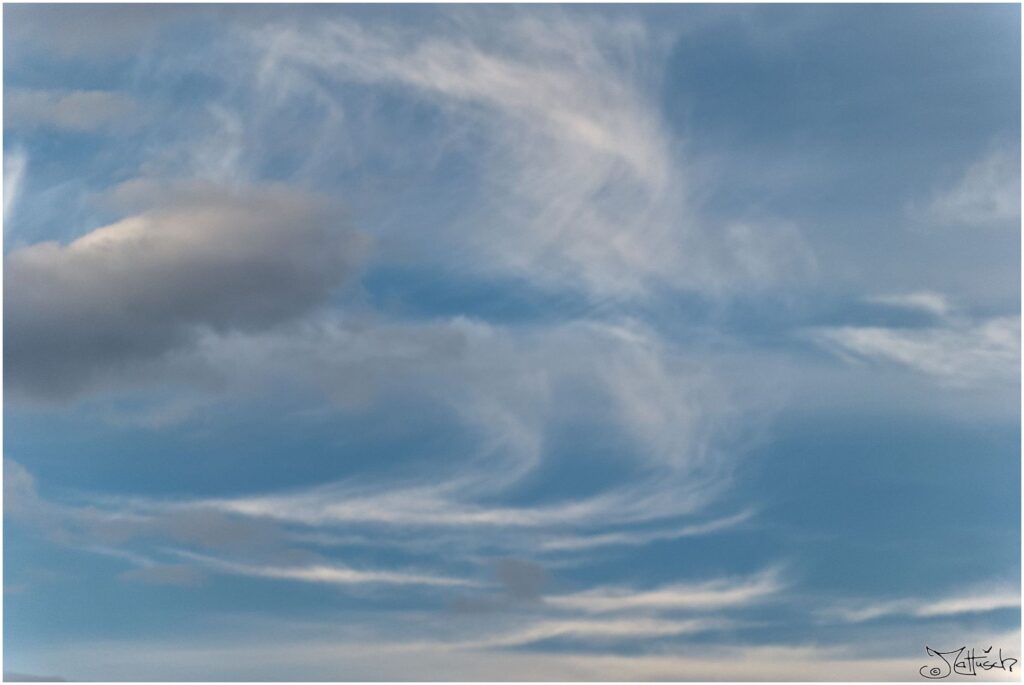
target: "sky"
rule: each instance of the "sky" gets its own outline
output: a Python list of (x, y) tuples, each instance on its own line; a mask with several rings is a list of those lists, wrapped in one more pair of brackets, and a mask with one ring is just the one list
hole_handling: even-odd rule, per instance
[[(4, 463), (3, 664), (8, 679), (45, 676), (82, 680), (917, 680), (937, 651), (991, 647), (1020, 659), (1020, 8), (1016, 5), (27, 5), (3, 6)], [(1018, 669), (985, 671), (978, 679), (1019, 679)]]

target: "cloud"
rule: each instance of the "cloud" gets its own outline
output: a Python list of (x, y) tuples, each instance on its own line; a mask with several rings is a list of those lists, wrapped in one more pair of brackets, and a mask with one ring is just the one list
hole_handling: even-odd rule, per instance
[(4, 155), (3, 164), (3, 217), (6, 227), (18, 199), (26, 171), (28, 159), (24, 150), (16, 149)]
[[(927, 661), (924, 654), (876, 658), (810, 645), (700, 645), (698, 650), (681, 649), (675, 654), (596, 654), (592, 651), (447, 650), (443, 644), (402, 641), (351, 644), (322, 638), (286, 641), (277, 636), (254, 647), (251, 641), (244, 645), (215, 642), (194, 638), (175, 641), (101, 641), (55, 646), (44, 653), (53, 663), (67, 667), (80, 679), (138, 680), (146, 676), (168, 681), (200, 680), (208, 677), (225, 681), (238, 674), (251, 681), (269, 677), (279, 680), (330, 680), (342, 672), (354, 680), (383, 680), (406, 681), (423, 679), (425, 672), (442, 681), (492, 681), (498, 676), (507, 680), (551, 682), (720, 681), (897, 681), (918, 677), (918, 669)], [(115, 664), (97, 655), (124, 654)]]
[[(670, 651), (650, 652), (638, 651), (635, 643), (650, 639), (659, 630), (683, 630), (682, 621), (661, 624), (636, 622), (614, 626), (623, 634), (632, 633), (632, 647), (626, 653), (585, 648), (595, 643), (607, 648), (608, 641), (593, 634), (572, 636), (566, 624), (556, 637), (584, 643), (570, 647), (537, 649), (459, 648), (440, 640), (352, 640), (330, 634), (332, 626), (321, 625), (297, 639), (276, 628), (273, 633), (228, 641), (221, 636), (191, 635), (169, 640), (111, 640), (55, 645), (41, 652), (49, 662), (84, 680), (108, 677), (118, 680), (136, 680), (146, 675), (161, 680), (197, 680), (207, 677), (221, 679), (330, 680), (342, 672), (353, 680), (418, 680), (425, 675), (451, 681), (493, 681), (497, 675), (506, 680), (562, 682), (624, 681), (867, 681), (912, 681), (929, 659), (919, 641), (896, 640), (878, 651), (856, 641), (839, 646), (803, 641), (777, 641), (755, 645), (680, 639)], [(1003, 646), (1005, 653), (1020, 644), (1019, 630), (977, 636), (974, 644)], [(1019, 680), (1015, 672), (989, 671), (987, 680)], [(104, 655), (125, 654), (112, 665)], [(647, 628), (647, 637), (638, 635)]]
[[(471, 478), (463, 468), (456, 480), (496, 492), (533, 470), (543, 457), (545, 432), (562, 421), (609, 423), (636, 443), (636, 459), (652, 468), (705, 474), (675, 495), (682, 506), (683, 493), (706, 485), (723, 465), (712, 443), (725, 435), (718, 427), (738, 422), (743, 409), (735, 404), (728, 383), (708, 357), (686, 354), (638, 322), (574, 321), (542, 327), (503, 326), (457, 317), (424, 322), (367, 321), (340, 317), (323, 317), (298, 327), (254, 335), (207, 336), (197, 352), (207, 365), (227, 376), (257, 384), (280, 379), (318, 390), (341, 409), (372, 406), (391, 398), (419, 399), (451, 409), (457, 422), (478, 437), (489, 471)], [(378, 519), (442, 523), (427, 501), (451, 491), (440, 487), (411, 492), (371, 516)], [(465, 511), (450, 522), (494, 519), (492, 513)], [(353, 495), (344, 510), (350, 512), (366, 498)], [(424, 503), (411, 520), (402, 515), (418, 502)], [(558, 400), (569, 393), (576, 397), (570, 405)], [(338, 507), (332, 516), (347, 515)]]
[(655, 484), (643, 480), (588, 497), (530, 506), (487, 506), (474, 503), (479, 494), (474, 472), (473, 477), (446, 481), (437, 486), (398, 486), (389, 488), (341, 483), (290, 493), (203, 500), (196, 502), (195, 506), (247, 516), (311, 526), (342, 526), (365, 525), (399, 529), (420, 529), (435, 528), (470, 531), (481, 528), (500, 530), (558, 529), (573, 526), (599, 526), (622, 521), (647, 521), (679, 514), (694, 505), (687, 501), (671, 502), (668, 498), (668, 487), (656, 488)]
[(96, 90), (77, 90), (73, 91), (53, 90), (13, 89), (4, 94), (4, 128), (10, 129), (42, 127), (75, 132), (91, 132), (116, 129), (120, 134), (137, 124), (142, 113), (139, 104), (131, 97), (119, 92)]
[(704, 619), (661, 619), (633, 618), (592, 620), (593, 619), (542, 620), (523, 630), (459, 644), (458, 648), (471, 649), (523, 646), (554, 639), (566, 639), (576, 641), (605, 643), (702, 633), (719, 629), (727, 625), (725, 621)]
[(455, 598), (452, 603), (452, 610), (462, 614), (484, 614), (502, 611), (514, 611), (525, 606), (537, 606), (549, 581), (549, 571), (539, 564), (521, 559), (503, 558), (494, 561), (492, 565), (495, 578), (500, 586), (500, 593), (493, 593), (483, 596), (463, 596)]
[(1021, 602), (1019, 587), (997, 582), (984, 585), (963, 593), (929, 599), (913, 598), (855, 604), (849, 603), (824, 611), (823, 616), (853, 623), (868, 621), (882, 617), (897, 616), (919, 618), (934, 618), (986, 612), (1002, 609), (1020, 608)]
[(26, 5), (12, 9), (6, 18), (5, 41), (9, 41), (12, 50), (30, 53), (43, 53), (49, 58), (99, 60), (108, 60), (130, 56), (137, 58), (139, 53), (155, 43), (160, 32), (178, 19), (202, 13), (195, 8), (133, 6), (115, 7), (111, 6), (79, 7), (72, 5)]
[(705, 610), (736, 606), (747, 606), (753, 603), (764, 601), (779, 593), (784, 588), (777, 569), (772, 569), (746, 579), (718, 579), (702, 583), (670, 585), (647, 591), (638, 591), (621, 588), (597, 588), (574, 594), (547, 597), (545, 601), (551, 606), (591, 613), (607, 613), (637, 610)]
[(300, 316), (326, 301), (331, 291), (353, 273), (363, 254), (364, 242), (314, 197), (277, 187), (240, 189), (203, 185), (164, 187), (141, 184), (122, 189), (122, 196), (149, 203), (148, 209), (113, 224), (98, 228), (66, 245), (48, 241), (13, 250), (5, 258), (5, 363), (7, 388), (37, 398), (60, 399), (117, 376), (138, 373), (139, 366), (193, 343), (200, 331), (259, 331)]
[(588, 535), (573, 535), (544, 539), (539, 543), (542, 550), (578, 550), (609, 546), (642, 546), (655, 541), (670, 540), (713, 533), (731, 528), (751, 518), (754, 510), (747, 510), (734, 515), (701, 523), (672, 528), (649, 530), (636, 530)]
[[(735, 680), (740, 681), (911, 680), (929, 660), (919, 633), (905, 625), (872, 626), (868, 633), (831, 632), (808, 616), (809, 625), (818, 626), (815, 638), (771, 639), (752, 643), (742, 640), (744, 627), (753, 627), (761, 634), (772, 625), (791, 626), (788, 617), (780, 625), (762, 613), (752, 623), (742, 617), (618, 615), (608, 622), (607, 617), (525, 613), (453, 617), (402, 609), (398, 631), (391, 624), (312, 619), (282, 620), (280, 616), (249, 611), (241, 615), (219, 615), (212, 630), (198, 630), (173, 636), (124, 640), (93, 640), (47, 645), (30, 655), (32, 663), (85, 680), (104, 677), (129, 681), (145, 674), (160, 680), (196, 680), (204, 677), (291, 680), (329, 680), (342, 671), (352, 680), (415, 680), (427, 673), (433, 678), (455, 681), (488, 681), (496, 678), (526, 681), (580, 681)], [(972, 632), (972, 645), (1001, 648), (1012, 657), (1020, 643), (1019, 628), (990, 630), (978, 624)], [(929, 622), (927, 640), (933, 645), (962, 645), (963, 624), (955, 621)], [(1017, 669), (1012, 673), (988, 672), (988, 678), (1017, 679)], [(112, 666), (105, 654), (126, 654)]]
[[(446, 587), (466, 587), (476, 585), (474, 581), (433, 575), (382, 570), (355, 569), (341, 564), (325, 562), (313, 553), (290, 545), (285, 531), (266, 519), (254, 519), (200, 507), (122, 502), (115, 506), (103, 501), (76, 506), (59, 504), (39, 497), (33, 477), (19, 464), (7, 457), (4, 461), (4, 507), (9, 517), (42, 533), (52, 540), (87, 551), (123, 559), (135, 567), (119, 575), (124, 580), (163, 584), (196, 584), (202, 577), (195, 565), (212, 572), (327, 585), (420, 585)], [(168, 541), (181, 545), (215, 550), (223, 555), (230, 553), (238, 562), (178, 548), (167, 548)], [(153, 561), (153, 554), (166, 555), (193, 562), (193, 566)], [(143, 553), (131, 552), (130, 543), (157, 542), (153, 552)]]
[(355, 585), (419, 585), (449, 587), (463, 587), (475, 585), (473, 581), (464, 579), (388, 570), (373, 570), (357, 569), (337, 564), (314, 564), (283, 566), (279, 565), (259, 565), (230, 562), (192, 553), (180, 552), (182, 556), (198, 562), (210, 569), (218, 572), (279, 580), (344, 586)]
[(926, 216), (940, 225), (958, 225), (977, 228), (1000, 226), (1019, 229), (1021, 183), (1020, 178), (1019, 153), (1002, 146), (971, 164), (953, 185), (936, 193), (927, 207)]
[[(130, 566), (120, 581), (186, 585), (210, 575), (226, 585), (260, 585), (256, 599), (292, 592), (325, 603), (273, 602), (271, 640), (226, 629), (215, 606), (181, 616), (213, 634), (178, 631), (165, 642), (139, 634), (121, 644), (40, 643), (32, 648), (61, 658), (23, 661), (33, 669), (100, 678), (320, 677), (613, 679), (916, 676), (920, 661), (793, 644), (762, 648), (716, 643), (799, 628), (801, 602), (765, 609), (790, 587), (778, 573), (718, 577), (694, 571), (745, 560), (728, 554), (672, 571), (672, 562), (722, 546), (678, 539), (732, 530), (757, 509), (722, 517), (708, 506), (729, 482), (757, 415), (737, 376), (762, 377), (787, 343), (773, 346), (778, 302), (757, 299), (757, 290), (802, 282), (816, 262), (797, 224), (734, 204), (783, 206), (796, 195), (720, 187), (702, 204), (702, 177), (677, 129), (692, 101), (664, 102), (663, 65), (681, 65), (652, 14), (633, 24), (613, 10), (432, 9), (410, 25), (373, 10), (319, 11), (296, 29), (285, 11), (255, 30), (249, 21), (174, 33), (174, 49), (148, 52), (147, 41), (166, 34), (171, 15), (157, 8), (94, 11), (39, 9), (35, 31), (51, 65), (62, 56), (130, 55), (129, 75), (180, 118), (75, 174), (102, 184), (109, 169), (175, 170), (207, 184), (121, 189), (127, 218), (68, 243), (17, 247), (7, 258), (8, 391), (54, 401), (98, 390), (130, 388), (133, 412), (154, 431), (183, 419), (197, 394), (212, 408), (204, 427), (217, 431), (224, 401), (253, 402), (301, 432), (286, 411), (312, 409), (335, 436), (354, 423), (357, 443), (373, 439), (382, 416), (397, 432), (422, 419), (436, 440), (391, 440), (386, 460), (372, 449), (340, 463), (325, 443), (306, 465), (330, 467), (298, 487), (248, 491), (246, 483), (266, 482), (267, 468), (231, 488), (204, 482), (203, 495), (133, 496), (47, 490), (15, 464), (7, 478), (9, 519), (68, 547), (108, 555)], [(278, 187), (233, 185), (270, 175), (334, 194), (361, 184), (383, 186), (369, 203), (392, 204), (371, 225), (390, 262), (406, 259), (455, 290), (487, 278), (555, 291), (538, 318), (513, 324), (446, 315), (403, 320), (332, 301), (359, 266), (364, 245), (325, 200)], [(932, 313), (937, 322), (925, 329), (847, 327), (817, 331), (827, 349), (862, 362), (902, 365), (931, 377), (987, 385), (1017, 356), (1007, 353), (1020, 328), (989, 340), (937, 293), (914, 291), (878, 298), (877, 304)], [(111, 130), (134, 106), (95, 92), (23, 91), (15, 96), (12, 122), (77, 130)], [(753, 330), (749, 346), (722, 334), (742, 363), (723, 370), (715, 353), (689, 346), (703, 324)], [(430, 613), (463, 589), (507, 601), (506, 611), (478, 618)], [(326, 610), (349, 639), (290, 640), (290, 622), (310, 610)], [(675, 291), (688, 289), (707, 295), (737, 294), (768, 312), (701, 311)], [(344, 602), (345, 621), (337, 621), (338, 595), (371, 587), (388, 599), (365, 610)], [(621, 317), (620, 300), (649, 298), (658, 308), (629, 308), (655, 325)], [(133, 488), (128, 475), (102, 468), (115, 492)], [(957, 598), (922, 610), (958, 616)], [(768, 538), (739, 546), (755, 554), (772, 547)], [(64, 235), (82, 224), (67, 211)], [(89, 565), (98, 584), (109, 564)], [(57, 185), (36, 206), (68, 192)], [(47, 218), (32, 235), (55, 231)], [(360, 159), (350, 148), (376, 151)]]
[(868, 298), (868, 302), (904, 309), (922, 311), (940, 317), (944, 317), (951, 312), (951, 306), (943, 294), (927, 291), (919, 291), (910, 293), (894, 295), (885, 295)]
[[(446, 409), (454, 428), (472, 438), (468, 448), (439, 460), (411, 452), (405, 456), (406, 468), (383, 479), (354, 478), (289, 490), (170, 501), (157, 498), (77, 496), (86, 505), (40, 507), (33, 521), (53, 539), (80, 547), (99, 544), (144, 552), (145, 561), (128, 559), (134, 565), (163, 564), (168, 546), (186, 553), (200, 547), (218, 572), (327, 584), (388, 581), (383, 575), (330, 561), (313, 549), (319, 536), (355, 535), (357, 546), (428, 554), (441, 566), (505, 556), (496, 569), (507, 594), (520, 598), (538, 595), (541, 581), (530, 567), (506, 559), (515, 556), (570, 556), (608, 540), (591, 540), (585, 545), (545, 545), (545, 541), (599, 537), (611, 526), (634, 525), (635, 544), (645, 544), (646, 524), (690, 518), (694, 522), (669, 536), (712, 534), (730, 522), (703, 521), (696, 515), (726, 481), (733, 458), (725, 446), (742, 433), (742, 415), (706, 358), (692, 359), (643, 326), (632, 323), (575, 322), (548, 327), (502, 327), (462, 319), (401, 323), (324, 315), (260, 332), (204, 332), (189, 349), (174, 354), (217, 372), (231, 388), (261, 392), (284, 381), (311, 391), (318, 406), (325, 396), (338, 412), (389, 407), (395, 397)], [(574, 425), (601, 425), (625, 438), (618, 464), (624, 475), (584, 493), (525, 503), (509, 501), (507, 493), (552, 457), (546, 445), (550, 429)]]
[(976, 321), (962, 318), (946, 319), (938, 325), (926, 328), (898, 328), (849, 326), (815, 329), (810, 335), (818, 343), (844, 357), (898, 365), (930, 377), (942, 384), (954, 387), (984, 386), (1009, 382), (1019, 377), (1020, 318), (1016, 316), (1003, 316)]
[[(190, 508), (261, 520), (351, 533), (356, 526), (373, 530), (374, 544), (416, 545), (405, 532), (430, 528), (462, 552), (483, 542), (474, 530), (491, 528), (497, 554), (533, 554), (538, 543), (546, 553), (564, 553), (580, 545), (544, 546), (544, 541), (602, 534), (610, 525), (692, 517), (724, 486), (748, 430), (750, 394), (737, 406), (730, 388), (704, 356), (691, 357), (637, 323), (574, 322), (542, 327), (499, 326), (460, 318), (407, 322), (323, 315), (260, 333), (206, 333), (175, 365), (197, 378), (215, 376), (233, 392), (258, 396), (283, 385), (309, 394), (309, 401), (326, 413), (378, 412), (397, 401), (431, 407), (443, 416), (441, 429), (466, 439), (466, 446), (442, 459), (412, 451), (403, 456), (406, 467), (384, 481), (357, 478), (280, 492), (253, 493), (188, 502)], [(549, 448), (550, 435), (572, 426), (599, 426), (622, 437), (623, 447), (616, 459), (623, 476), (572, 497), (552, 497), (526, 504), (509, 502), (506, 492), (558, 456)], [(650, 531), (636, 530), (638, 541)]]
[[(667, 43), (651, 28), (638, 23), (602, 21), (597, 15), (576, 15), (570, 20), (554, 7), (535, 17), (504, 8), (491, 12), (451, 11), (433, 33), (337, 18), (300, 28), (279, 23), (254, 29), (250, 41), (258, 63), (257, 83), (269, 100), (299, 93), (340, 104), (338, 93), (353, 84), (432, 106), (447, 126), (442, 130), (467, 132), (450, 145), (457, 151), (472, 149), (469, 158), (479, 172), (460, 197), (462, 209), (448, 226), (438, 226), (416, 252), (421, 259), (440, 260), (455, 270), (523, 279), (546, 289), (579, 291), (596, 300), (642, 297), (664, 287), (719, 292), (770, 287), (801, 277), (813, 268), (813, 256), (794, 225), (759, 216), (742, 221), (718, 221), (702, 216), (692, 198), (690, 174), (680, 156), (681, 145), (659, 115), (655, 76), (637, 65), (667, 59)], [(501, 13), (501, 33), (486, 30), (494, 13)]]
[[(783, 589), (778, 568), (772, 568), (746, 578), (720, 578), (687, 584), (668, 584), (644, 591), (618, 587), (598, 587), (570, 594), (541, 595), (539, 587), (532, 587), (519, 599), (542, 600), (531, 605), (534, 615), (512, 620), (513, 625), (469, 641), (450, 643), (450, 648), (469, 649), (522, 646), (554, 639), (621, 644), (635, 639), (674, 636), (719, 630), (733, 624), (717, 616), (706, 616), (710, 612), (729, 608), (740, 609), (762, 603)], [(511, 608), (507, 603), (477, 601), (468, 608), (491, 609)], [(531, 565), (518, 571), (528, 570), (532, 582), (538, 569)], [(692, 616), (680, 617), (680, 612), (688, 612)]]
[(6, 456), (3, 460), (3, 505), (5, 515), (11, 519), (26, 521), (37, 526), (53, 529), (60, 523), (59, 514), (44, 500), (38, 494), (35, 478), (20, 464)]
[(182, 565), (158, 564), (156, 565), (142, 566), (128, 570), (119, 575), (119, 579), (158, 585), (194, 586), (201, 583), (203, 576), (198, 570), (193, 567)]
[[(9, 457), (4, 457), (4, 513), (10, 519), (42, 533), (51, 540), (75, 546), (107, 550), (109, 545), (124, 546), (132, 542), (154, 538), (177, 543), (224, 551), (281, 555), (284, 531), (273, 522), (227, 514), (222, 511), (200, 507), (160, 506), (141, 506), (99, 498), (82, 503), (64, 504), (43, 497), (39, 494), (34, 477), (20, 464)], [(126, 556), (144, 567), (149, 565), (145, 556)]]
[(496, 560), (495, 565), (495, 574), (498, 580), (502, 585), (507, 595), (516, 600), (533, 600), (539, 598), (548, 579), (546, 570), (540, 565), (524, 560), (507, 558)]

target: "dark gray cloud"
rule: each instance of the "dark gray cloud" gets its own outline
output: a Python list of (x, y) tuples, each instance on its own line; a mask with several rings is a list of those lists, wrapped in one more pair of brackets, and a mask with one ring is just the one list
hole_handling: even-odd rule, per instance
[(518, 600), (534, 600), (540, 597), (547, 581), (547, 572), (540, 565), (527, 561), (517, 559), (508, 558), (495, 561), (495, 574), (507, 594), (512, 598)]
[(70, 131), (85, 132), (116, 127), (119, 132), (138, 123), (138, 119), (141, 114), (140, 106), (133, 98), (121, 93), (101, 90), (52, 90), (16, 89), (5, 95), (4, 128), (36, 127), (53, 128)]
[(203, 578), (203, 574), (193, 567), (181, 565), (154, 565), (130, 569), (119, 575), (119, 579), (159, 585), (169, 585), (192, 586), (200, 584)]
[(5, 41), (9, 42), (12, 54), (19, 56), (23, 53), (43, 53), (51, 57), (107, 60), (136, 55), (148, 46), (153, 45), (161, 34), (180, 21), (206, 13), (202, 8), (176, 5), (107, 5), (97, 4), (89, 6), (69, 4), (27, 5), (5, 8)]
[(66, 245), (48, 241), (13, 250), (5, 259), (6, 389), (41, 399), (62, 399), (94, 383), (141, 374), (145, 364), (193, 341), (204, 331), (259, 331), (300, 316), (325, 301), (333, 289), (352, 273), (364, 252), (365, 241), (348, 227), (318, 198), (276, 186), (245, 189), (208, 185), (165, 187), (142, 183), (130, 187), (119, 196), (144, 207), (139, 213), (93, 231)]
[(548, 583), (548, 572), (541, 566), (533, 562), (512, 558), (503, 558), (493, 561), (493, 573), (500, 587), (500, 594), (494, 593), (483, 595), (457, 597), (450, 605), (452, 611), (459, 614), (488, 614), (513, 611), (525, 608), (536, 607)]

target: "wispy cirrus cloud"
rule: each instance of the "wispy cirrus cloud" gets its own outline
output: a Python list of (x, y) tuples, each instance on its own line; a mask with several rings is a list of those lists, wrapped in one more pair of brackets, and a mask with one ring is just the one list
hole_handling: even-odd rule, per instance
[(453, 645), (456, 649), (477, 649), (524, 646), (555, 639), (596, 643), (618, 642), (701, 633), (722, 628), (728, 624), (724, 620), (692, 619), (659, 619), (638, 617), (638, 618), (594, 620), (590, 619), (562, 620), (543, 620), (521, 630), (478, 640), (473, 640)]
[(867, 302), (928, 313), (935, 319), (925, 326), (840, 326), (815, 328), (807, 332), (811, 339), (845, 359), (897, 365), (927, 376), (942, 384), (955, 387), (985, 386), (1014, 378), (1019, 367), (1020, 317), (1009, 315), (989, 317), (971, 317), (959, 310), (941, 293), (922, 291), (912, 293), (885, 295), (868, 298)]
[(578, 610), (590, 614), (611, 613), (634, 610), (704, 610), (735, 606), (746, 606), (769, 599), (785, 588), (779, 568), (771, 568), (749, 578), (729, 578), (700, 583), (663, 586), (652, 590), (642, 591), (620, 588), (597, 588), (574, 594), (547, 597), (545, 601), (555, 607)]
[(425, 35), (393, 26), (368, 26), (352, 21), (325, 21), (312, 30), (285, 26), (263, 27), (250, 38), (259, 58), (258, 82), (271, 92), (314, 92), (320, 100), (334, 101), (335, 95), (321, 83), (371, 85), (428, 102), (455, 125), (480, 135), (484, 163), (478, 189), (468, 188), (467, 208), (451, 228), (433, 235), (451, 246), (435, 258), (456, 259), (457, 269), (524, 278), (548, 288), (579, 290), (597, 299), (642, 296), (663, 287), (717, 291), (760, 287), (786, 281), (813, 268), (814, 257), (794, 225), (768, 217), (719, 225), (700, 214), (691, 195), (687, 170), (653, 100), (652, 83), (636, 66), (642, 55), (663, 49), (649, 27), (638, 24), (611, 24), (598, 19), (568, 22), (558, 11), (549, 11), (546, 22), (525, 14), (507, 17), (500, 35), (473, 31), (486, 25), (470, 14), (457, 13), (442, 33)]
[(863, 622), (885, 617), (895, 617), (932, 618), (958, 616), (964, 614), (983, 613), (1001, 609), (1019, 608), (1021, 603), (1020, 591), (1017, 586), (1003, 582), (993, 582), (948, 595), (925, 598), (907, 598), (876, 602), (845, 603), (822, 612), (822, 616), (853, 623)]
[(201, 566), (218, 572), (276, 580), (291, 581), (319, 584), (348, 586), (355, 585), (416, 585), (450, 587), (464, 587), (476, 585), (472, 580), (409, 572), (389, 570), (373, 570), (359, 569), (339, 564), (325, 563), (317, 563), (297, 565), (265, 564), (261, 565), (232, 562), (193, 553), (179, 552), (185, 558), (198, 562)]
[(819, 343), (841, 355), (851, 358), (898, 365), (926, 375), (943, 384), (960, 387), (1012, 380), (1019, 363), (1020, 317), (1007, 316), (978, 321), (962, 320), (924, 329), (846, 326), (817, 330), (811, 334)]
[(704, 522), (676, 527), (669, 527), (650, 530), (637, 530), (592, 534), (580, 534), (549, 538), (540, 541), (540, 548), (544, 550), (579, 550), (613, 546), (641, 546), (656, 541), (671, 540), (728, 530), (749, 520), (754, 515), (754, 510), (746, 510), (736, 514)]

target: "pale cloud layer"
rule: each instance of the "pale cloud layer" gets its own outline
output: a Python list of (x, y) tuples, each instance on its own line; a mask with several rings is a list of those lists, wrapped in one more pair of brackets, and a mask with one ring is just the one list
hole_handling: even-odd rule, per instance
[[(153, 668), (165, 678), (185, 680), (195, 676), (222, 678), (233, 672), (227, 665), (232, 661), (247, 664), (243, 672), (254, 680), (261, 675), (286, 680), (299, 669), (329, 680), (343, 673), (354, 679), (422, 680), (426, 672), (439, 679), (462, 681), (488, 681), (508, 672), (525, 681), (713, 681), (718, 679), (740, 681), (920, 681), (919, 670), (931, 661), (922, 649), (920, 654), (881, 655), (865, 658), (854, 649), (838, 649), (805, 644), (731, 645), (705, 646), (679, 654), (603, 655), (584, 651), (548, 653), (479, 650), (459, 651), (444, 649), (437, 642), (346, 643), (318, 637), (295, 641), (277, 640), (254, 651), (250, 645), (219, 645), (214, 649), (199, 640), (141, 644), (110, 641), (63, 648), (52, 653), (53, 663), (73, 668), (84, 663), (91, 673), (111, 673), (113, 678), (129, 680)], [(1016, 632), (984, 635), (983, 644), (1019, 645), (1021, 636)], [(94, 654), (125, 653), (112, 672), (96, 664)], [(1018, 672), (989, 671), (985, 680), (1016, 681)]]

